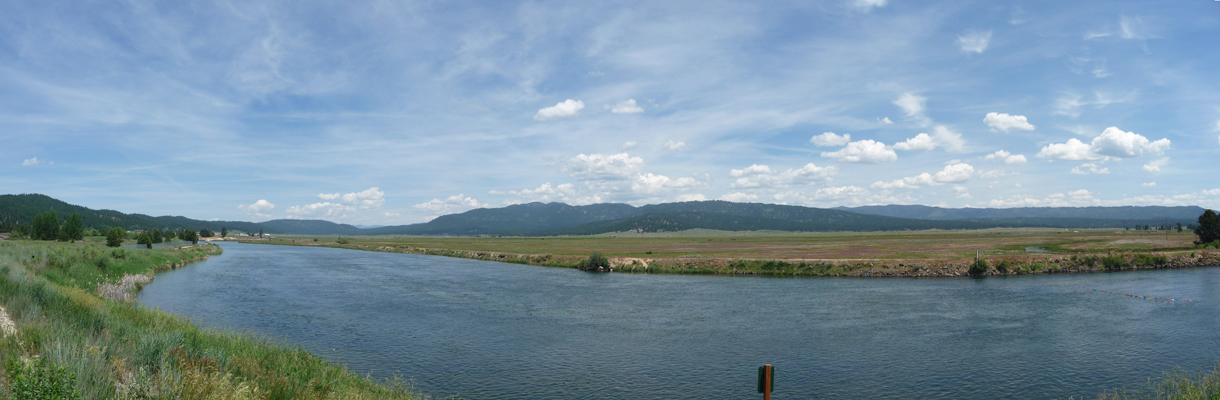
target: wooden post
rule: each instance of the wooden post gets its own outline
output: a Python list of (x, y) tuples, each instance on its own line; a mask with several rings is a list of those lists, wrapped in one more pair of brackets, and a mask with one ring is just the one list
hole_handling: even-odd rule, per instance
[(767, 364), (759, 368), (758, 383), (758, 391), (764, 394), (764, 400), (770, 400), (770, 395), (773, 388), (773, 368), (771, 364)]

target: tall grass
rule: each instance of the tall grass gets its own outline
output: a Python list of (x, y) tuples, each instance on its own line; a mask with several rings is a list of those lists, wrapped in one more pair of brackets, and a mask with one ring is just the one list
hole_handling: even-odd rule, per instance
[[(0, 241), (0, 303), (14, 321), (18, 333), (0, 339), (0, 365), (44, 360), (51, 365), (62, 367), (75, 377), (76, 390), (86, 399), (418, 399), (402, 379), (381, 382), (353, 373), (298, 348), (244, 334), (201, 329), (174, 315), (101, 298), (95, 292), (101, 284), (117, 284), (124, 276), (151, 274), (154, 270), (175, 267), (218, 251), (208, 245), (184, 249), (116, 251), (85, 244), (56, 244)], [(11, 397), (12, 379), (7, 373), (0, 377), (0, 398)]]
[(1191, 373), (1179, 368), (1166, 373), (1157, 380), (1150, 380), (1147, 386), (1136, 391), (1117, 390), (1112, 393), (1108, 392), (1102, 394), (1097, 397), (1098, 400), (1141, 400), (1145, 399), (1154, 400), (1209, 400), (1220, 399), (1220, 364), (1210, 372), (1201, 372)]

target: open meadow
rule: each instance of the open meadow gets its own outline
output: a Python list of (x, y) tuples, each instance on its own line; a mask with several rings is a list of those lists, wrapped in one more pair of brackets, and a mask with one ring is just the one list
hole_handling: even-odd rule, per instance
[[(379, 236), (333, 237), (280, 235), (270, 239), (236, 238), (241, 241), (272, 244), (336, 246), (356, 249), (441, 255), (542, 265), (575, 267), (578, 262), (596, 252), (608, 257), (616, 271), (666, 273), (771, 273), (783, 275), (927, 276), (966, 275), (976, 256), (995, 265), (1008, 260), (1008, 265), (983, 274), (1010, 274), (1052, 272), (1080, 272), (1149, 267), (1179, 267), (1215, 264), (1215, 254), (1195, 248), (1191, 232), (1101, 229), (1075, 230), (1037, 228), (1022, 229), (1013, 228), (961, 231), (845, 232), (828, 233), (689, 231), (670, 233), (620, 233), (589, 236), (525, 237), (449, 237)], [(1112, 257), (1109, 265), (1102, 264), (1102, 257)], [(1143, 263), (1139, 262), (1154, 256), (1162, 258)], [(1126, 263), (1112, 258), (1123, 257)]]

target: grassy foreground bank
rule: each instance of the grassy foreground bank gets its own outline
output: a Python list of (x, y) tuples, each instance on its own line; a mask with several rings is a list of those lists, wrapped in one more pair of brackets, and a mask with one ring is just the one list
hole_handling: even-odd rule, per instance
[(251, 335), (202, 329), (175, 315), (134, 306), (132, 294), (157, 271), (171, 269), (221, 252), (217, 245), (132, 251), (82, 244), (0, 241), (0, 363), (6, 367), (0, 375), (0, 398), (37, 398), (55, 393), (86, 399), (419, 399), (401, 379), (382, 383), (356, 374), (305, 351)]

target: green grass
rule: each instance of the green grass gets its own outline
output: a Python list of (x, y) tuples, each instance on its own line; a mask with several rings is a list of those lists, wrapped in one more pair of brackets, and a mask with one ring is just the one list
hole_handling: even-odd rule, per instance
[(1098, 396), (1097, 400), (1209, 400), (1220, 399), (1220, 364), (1210, 372), (1201, 371), (1193, 373), (1177, 368), (1164, 374), (1158, 379), (1150, 379), (1146, 387), (1130, 391), (1122, 389), (1104, 393)]
[[(0, 241), (0, 304), (16, 324), (17, 334), (0, 339), (0, 365), (19, 364), (29, 365), (35, 358), (75, 376), (75, 389), (86, 399), (383, 399), (419, 399), (401, 379), (381, 383), (353, 373), (298, 348), (245, 334), (201, 329), (174, 315), (96, 296), (98, 283), (117, 283), (127, 274), (151, 274), (154, 270), (171, 268), (219, 251), (213, 246), (179, 249), (116, 251), (88, 243), (74, 244)], [(7, 373), (0, 377), (0, 398), (9, 398), (15, 379)]]

